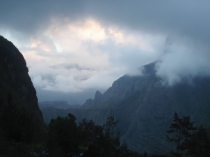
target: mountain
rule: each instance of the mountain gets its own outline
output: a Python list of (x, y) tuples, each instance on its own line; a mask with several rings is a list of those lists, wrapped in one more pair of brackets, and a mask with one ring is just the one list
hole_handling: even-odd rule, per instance
[(5, 37), (0, 36), (0, 103), (2, 104), (6, 104), (8, 100), (9, 95), (12, 99), (11, 101), (17, 105), (21, 105), (27, 108), (33, 112), (34, 118), (36, 122), (41, 130), (45, 130), (45, 126), (42, 115), (41, 111), (38, 106), (38, 102), (36, 94), (36, 91), (28, 74), (28, 69), (26, 65), (26, 63), (23, 56), (19, 51), (11, 42), (4, 38)]
[(49, 107), (61, 109), (75, 108), (79, 108), (81, 106), (79, 105), (70, 105), (66, 102), (68, 101), (56, 100), (58, 101), (48, 101), (38, 102), (40, 109), (49, 108)]
[(48, 116), (48, 122), (51, 116), (55, 118), (57, 115), (66, 116), (69, 112), (75, 115), (79, 121), (84, 118), (93, 120), (98, 124), (103, 124), (110, 113), (114, 114), (116, 119), (119, 120), (118, 126), (121, 132), (121, 141), (127, 144), (130, 149), (142, 152), (146, 151), (149, 153), (162, 154), (170, 151), (173, 146), (169, 144), (166, 138), (166, 133), (173, 119), (174, 113), (176, 112), (181, 116), (190, 116), (192, 121), (193, 121), (198, 125), (203, 124), (203, 126), (209, 125), (210, 121), (210, 77), (197, 77), (189, 79), (185, 77), (181, 82), (171, 86), (164, 85), (162, 79), (156, 76), (156, 72), (155, 68), (156, 62), (144, 66), (143, 75), (139, 76), (130, 76), (126, 75), (116, 80), (108, 90), (103, 94), (97, 91), (94, 99), (90, 99), (85, 102), (83, 106), (79, 109), (58, 110), (54, 109), (44, 111), (43, 114)]

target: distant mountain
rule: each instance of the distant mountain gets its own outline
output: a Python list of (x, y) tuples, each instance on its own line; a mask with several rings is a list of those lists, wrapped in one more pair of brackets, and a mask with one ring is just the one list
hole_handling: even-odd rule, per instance
[(0, 36), (0, 103), (4, 105), (7, 104), (9, 94), (12, 98), (11, 102), (17, 105), (22, 105), (24, 106), (33, 112), (35, 120), (38, 124), (41, 129), (45, 129), (45, 125), (43, 119), (42, 114), (38, 106), (38, 101), (36, 96), (36, 92), (31, 80), (28, 74), (28, 68), (26, 67), (26, 63), (23, 56), (19, 51), (11, 42), (4, 38), (4, 37)]
[(169, 127), (173, 119), (174, 112), (177, 112), (181, 116), (183, 115), (190, 116), (192, 121), (199, 125), (202, 124), (206, 126), (210, 124), (210, 77), (196, 77), (188, 81), (188, 79), (181, 80), (183, 81), (172, 86), (163, 85), (163, 80), (156, 76), (155, 66), (156, 62), (143, 66), (144, 70), (142, 76), (124, 76), (115, 81), (109, 89), (103, 94), (97, 91), (94, 99), (87, 100), (81, 109), (55, 110), (45, 110), (44, 115), (48, 113), (48, 121), (50, 116), (50, 115), (55, 117), (59, 115), (65, 116), (69, 112), (75, 115), (78, 120), (85, 118), (94, 120), (97, 124), (102, 124), (111, 111), (119, 121), (118, 125), (121, 131), (121, 141), (127, 143), (132, 150), (136, 150), (140, 152), (144, 152), (160, 154), (170, 151), (172, 147), (166, 139), (166, 131)]
[(68, 101), (56, 100), (58, 101), (46, 101), (40, 102), (38, 103), (40, 108), (42, 109), (45, 108), (54, 107), (52, 108), (65, 109), (74, 108), (78, 108), (81, 106), (79, 105), (70, 105), (66, 102)]

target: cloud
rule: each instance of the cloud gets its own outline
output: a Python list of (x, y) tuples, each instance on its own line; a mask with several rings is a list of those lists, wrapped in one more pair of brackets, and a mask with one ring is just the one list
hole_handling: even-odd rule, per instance
[(206, 1), (201, 2), (193, 0), (191, 1), (163, 1), (161, 2), (157, 1), (153, 2), (147, 1), (137, 1), (131, 2), (126, 0), (116, 1), (99, 1), (91, 0), (87, 1), (83, 0), (71, 1), (60, 0), (62, 1), (53, 0), (44, 2), (38, 1), (28, 2), (24, 0), (19, 0), (18, 2), (14, 1), (0, 1), (0, 8), (1, 22), (0, 27), (9, 28), (28, 35), (39, 34), (44, 30), (52, 18), (67, 18), (73, 21), (82, 20), (92, 17), (108, 26), (112, 25), (119, 26), (124, 29), (136, 30), (137, 31), (141, 30), (154, 33), (160, 32), (171, 33), (192, 37), (203, 42), (209, 42), (210, 37), (208, 31), (210, 25), (209, 16), (209, 10), (210, 2)]
[[(111, 86), (112, 82), (126, 73), (132, 75), (140, 74), (137, 68), (152, 61), (159, 60), (157, 67), (157, 76), (163, 78), (167, 84), (171, 85), (182, 80), (185, 76), (192, 77), (199, 75), (205, 76), (209, 75), (209, 62), (208, 64), (210, 35), (209, 30), (210, 26), (210, 22), (209, 18), (210, 14), (209, 9), (210, 2), (190, 1), (135, 1), (131, 2), (126, 0), (116, 1), (95, 1), (91, 0), (65, 1), (61, 1), (53, 0), (49, 2), (33, 1), (29, 2), (22, 0), (16, 1), (0, 1), (0, 13), (1, 17), (0, 30), (0, 34), (11, 40), (20, 50), (23, 54), (26, 60), (30, 71), (30, 75), (36, 87), (36, 88), (54, 91), (69, 92), (73, 92), (77, 93), (93, 87), (104, 88)], [(59, 67), (57, 69), (51, 67)]]
[(0, 14), (5, 16), (1, 16), (1, 22), (0, 27), (16, 30), (30, 37), (30, 36), (35, 34), (39, 34), (45, 29), (52, 17), (63, 17), (67, 16), (73, 20), (77, 18), (82, 18), (83, 12), (83, 5), (82, 1), (64, 1), (51, 0), (50, 2), (44, 1), (33, 1), (29, 2), (24, 0), (19, 0), (21, 1), (0, 1)]
[(156, 75), (162, 78), (163, 78), (164, 82), (169, 85), (173, 85), (187, 78), (189, 80), (197, 76), (210, 76), (210, 64), (209, 60), (210, 54), (208, 49), (209, 48), (204, 45), (199, 45), (190, 40), (190, 41), (186, 39), (183, 41), (184, 40), (174, 41), (169, 45), (167, 47), (165, 55), (163, 55), (159, 62), (158, 62), (156, 66), (157, 70)]
[(159, 44), (164, 43), (165, 36), (161, 35), (155, 37), (141, 32), (131, 32), (119, 28), (115, 26), (107, 26), (94, 19), (89, 18), (83, 21), (71, 21), (70, 19), (66, 18), (61, 19), (55, 18), (49, 24), (39, 35), (34, 34), (29, 40), (27, 45), (21, 44), (20, 43), (19, 48), (26, 60), (29, 68), (29, 73), (36, 88), (40, 88), (44, 90), (66, 92), (80, 92), (92, 88), (107, 89), (113, 82), (115, 80), (125, 74), (135, 75), (140, 73), (138, 67), (156, 59), (161, 55), (155, 52), (159, 45)]

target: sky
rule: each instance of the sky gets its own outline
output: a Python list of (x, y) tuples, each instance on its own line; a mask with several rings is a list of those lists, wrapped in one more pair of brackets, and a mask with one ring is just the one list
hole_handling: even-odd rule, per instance
[(36, 89), (39, 101), (54, 100), (62, 99), (74, 103), (82, 104), (88, 98), (93, 97), (96, 90), (103, 92), (109, 88), (115, 80), (126, 74), (131, 75), (142, 75), (139, 67), (154, 61), (158, 61), (156, 65), (156, 75), (164, 80), (165, 84), (172, 86), (181, 81), (183, 77), (187, 77), (192, 78), (199, 75), (206, 76), (210, 76), (210, 29), (210, 1), (200, 1), (190, 0), (178, 1), (172, 0), (146, 1), (134, 0), (130, 1), (124, 0), (108, 0), (104, 1), (88, 0), (48, 0), (44, 1), (38, 0), (34, 1), (20, 0), (17, 1), (11, 0), (6, 1), (0, 0), (0, 34), (12, 42), (20, 51), (23, 55), (27, 63), (29, 70), (29, 74)]

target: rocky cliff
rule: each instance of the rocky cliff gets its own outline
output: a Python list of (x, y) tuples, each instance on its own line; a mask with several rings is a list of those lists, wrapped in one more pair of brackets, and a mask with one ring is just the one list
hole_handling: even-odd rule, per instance
[(3, 104), (7, 103), (7, 99), (9, 95), (12, 97), (12, 102), (18, 105), (23, 105), (32, 111), (34, 115), (35, 119), (37, 123), (40, 127), (42, 129), (44, 129), (44, 124), (42, 114), (38, 106), (38, 102), (36, 94), (36, 91), (28, 74), (28, 69), (26, 65), (26, 63), (23, 56), (19, 51), (11, 42), (4, 38), (5, 37), (0, 36), (0, 103)]

